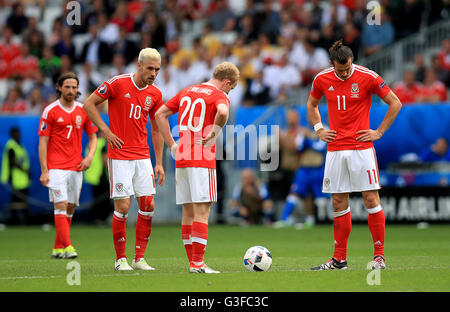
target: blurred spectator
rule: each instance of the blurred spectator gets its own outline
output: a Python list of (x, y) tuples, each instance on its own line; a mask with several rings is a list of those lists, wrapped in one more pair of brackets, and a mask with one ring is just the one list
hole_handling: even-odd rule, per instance
[(253, 41), (257, 39), (258, 33), (256, 27), (255, 29), (254, 21), (254, 17), (250, 14), (244, 14), (240, 19), (240, 20), (237, 26), (238, 31), (240, 36), (244, 37), (245, 44), (248, 44)]
[(326, 50), (328, 50), (334, 43), (338, 38), (337, 37), (334, 30), (333, 24), (326, 24), (326, 25), (322, 27), (322, 30), (318, 39), (316, 43), (317, 46)]
[(422, 162), (432, 162), (445, 161), (450, 162), (450, 151), (448, 147), (448, 141), (445, 137), (441, 137), (436, 140), (436, 142), (426, 149), (420, 154), (420, 158)]
[(149, 40), (149, 46), (150, 46), (156, 49), (159, 49), (165, 46), (166, 42), (166, 28), (164, 24), (160, 20), (155, 12), (149, 10), (144, 16), (144, 20), (141, 26), (141, 36), (148, 36)]
[(302, 25), (307, 27), (310, 31), (320, 31), (320, 30), (322, 26), (322, 21), (323, 9), (322, 4), (320, 0), (310, 0), (312, 1), (307, 1), (303, 7), (302, 12), (302, 22), (301, 20)]
[(21, 143), (21, 133), (19, 127), (12, 127), (10, 130), (10, 139), (7, 141), (3, 150), (2, 158), (1, 179), (1, 183), (10, 186), (12, 194), (10, 209), (10, 218), (8, 223), (15, 225), (19, 224), (25, 226), (28, 222), (28, 203), (27, 205), (30, 183), (30, 162), (27, 150), (25, 148)]
[(94, 66), (106, 63), (110, 63), (112, 58), (111, 52), (112, 52), (107, 43), (101, 40), (98, 35), (98, 26), (94, 24), (94, 25), (89, 26), (89, 34), (90, 36), (88, 41), (84, 44), (80, 58), (79, 62), (83, 63), (87, 62)]
[(138, 55), (139, 51), (137, 44), (132, 40), (129, 39), (125, 28), (124, 27), (120, 27), (119, 32), (119, 39), (116, 44), (112, 47), (112, 53), (113, 55), (118, 54), (120, 54), (124, 56), (125, 60), (125, 64), (127, 64), (133, 61), (136, 56)]
[(28, 27), (28, 20), (29, 18), (25, 15), (24, 10), (24, 5), (23, 5), (20, 1), (16, 2), (12, 5), (12, 11), (10, 15), (8, 17), (6, 21), (6, 24), (10, 27), (14, 34), (19, 35)]
[(450, 86), (450, 71), (445, 69), (439, 56), (440, 55), (436, 55), (432, 56), (432, 63), (431, 67), (435, 72), (437, 76), (437, 79), (442, 82), (449, 88)]
[(203, 33), (201, 37), (201, 44), (206, 47), (210, 55), (214, 56), (218, 54), (220, 50), (221, 46), (221, 42), (218, 37), (213, 31), (212, 25), (208, 23), (204, 26), (203, 31)]
[(121, 54), (118, 53), (114, 54), (111, 68), (108, 69), (107, 77), (109, 79), (115, 76), (120, 75), (127, 73), (126, 62), (124, 56)]
[(13, 59), (10, 64), (10, 73), (11, 77), (20, 77), (23, 79), (34, 79), (39, 69), (39, 59), (35, 56), (30, 54), (30, 48), (28, 42), (24, 41), (21, 45), (21, 55)]
[(1, 113), (4, 114), (18, 114), (25, 113), (27, 112), (27, 108), (26, 103), (23, 97), (21, 89), (17, 87), (14, 87), (8, 91), (8, 94), (6, 99), (1, 108)]
[(296, 23), (295, 22), (292, 17), (292, 13), (286, 9), (282, 9), (280, 13), (280, 35), (284, 37), (291, 37), (291, 38), (295, 36), (295, 31), (297, 27)]
[(301, 81), (301, 77), (298, 70), (294, 65), (289, 63), (288, 54), (284, 53), (281, 58), (279, 62), (275, 64), (267, 66), (264, 70), (264, 84), (270, 86), (270, 94), (272, 98), (279, 98), (289, 93), (300, 85)]
[(119, 28), (122, 27), (129, 33), (133, 32), (134, 30), (135, 25), (135, 21), (133, 17), (129, 14), (127, 7), (127, 5), (125, 1), (119, 1), (116, 6), (116, 8), (111, 18), (111, 23), (112, 23), (116, 24)]
[(182, 13), (182, 18), (187, 21), (191, 22), (200, 19), (204, 17), (202, 2), (198, 0), (180, 0), (178, 4), (179, 9)]
[(295, 139), (300, 134), (309, 132), (309, 130), (301, 125), (301, 120), (298, 111), (294, 109), (288, 109), (286, 113), (286, 129), (280, 130), (279, 135), (280, 163), (279, 169), (269, 176), (269, 189), (272, 195), (272, 200), (284, 200), (289, 192), (290, 186), (296, 171), (299, 167), (300, 161), (296, 146)]
[(98, 32), (98, 36), (101, 41), (105, 42), (109, 45), (112, 45), (116, 43), (119, 39), (119, 26), (116, 24), (111, 22), (107, 14), (103, 12), (100, 12), (97, 17)]
[(424, 83), (420, 91), (418, 96), (417, 101), (422, 102), (427, 102), (432, 103), (443, 102), (447, 100), (447, 89), (444, 83), (438, 80), (436, 74), (433, 69), (427, 69), (425, 76)]
[(450, 71), (450, 39), (446, 39), (442, 41), (442, 48), (439, 53), (439, 58), (443, 67), (448, 71)]
[(223, 30), (228, 20), (234, 20), (235, 16), (229, 7), (226, 0), (213, 0), (210, 4), (208, 11), (209, 13), (208, 22), (211, 26), (213, 32), (218, 32)]
[[(79, 91), (81, 94), (79, 100), (81, 101), (86, 98), (105, 80), (100, 73), (96, 70), (94, 66), (88, 62), (84, 62), (82, 70), (78, 71), (79, 83)], [(112, 77), (107, 77), (108, 80)]]
[(162, 92), (163, 102), (167, 101), (177, 94), (180, 90), (177, 84), (176, 83), (175, 79), (172, 79), (170, 70), (167, 70), (167, 69), (158, 75), (160, 77), (157, 84), (158, 88), (159, 88), (165, 92)]
[(276, 43), (276, 39), (280, 33), (281, 21), (280, 15), (278, 11), (274, 10), (273, 6), (274, 4), (273, 0), (264, 0), (263, 5), (263, 9), (256, 14), (255, 19), (258, 23), (258, 33), (267, 35), (271, 43)]
[(42, 96), (41, 89), (38, 87), (34, 87), (31, 92), (28, 98), (27, 99), (28, 113), (31, 114), (37, 115), (41, 115), (45, 107), (46, 107), (49, 102), (46, 101)]
[(395, 30), (388, 16), (381, 6), (380, 19), (380, 25), (372, 24), (374, 25), (364, 24), (361, 35), (361, 42), (363, 50), (365, 55), (371, 55), (378, 52), (382, 49), (390, 45), (393, 41), (395, 37)]
[(264, 105), (271, 101), (270, 90), (269, 86), (265, 84), (263, 71), (259, 71), (254, 79), (248, 80), (247, 90), (244, 96), (244, 106)]
[[(53, 97), (51, 96), (55, 96), (55, 89), (53, 85), (49, 83), (48, 82), (40, 69), (39, 68), (35, 74), (33, 82), (31, 86), (31, 90), (35, 88), (39, 88), (42, 97), (44, 101), (48, 103), (52, 102)], [(27, 97), (31, 96), (31, 92), (29, 95), (27, 92)]]
[(331, 25), (333, 24), (338, 25), (342, 25), (346, 22), (347, 12), (348, 10), (346, 6), (342, 4), (341, 0), (329, 0), (331, 1), (327, 1), (327, 6), (324, 6), (321, 19), (321, 26), (323, 27), (327, 25)]
[(422, 84), (415, 80), (415, 74), (413, 70), (408, 69), (404, 71), (404, 76), (403, 81), (397, 82), (399, 83), (394, 84), (393, 90), (403, 104), (410, 104), (416, 102), (420, 93), (422, 88)]
[(392, 3), (392, 4), (396, 3), (395, 11), (390, 15), (395, 17), (393, 22), (396, 32), (396, 38), (400, 39), (410, 35), (418, 31), (420, 28), (422, 20), (422, 16), (425, 8), (423, 3), (426, 1), (418, 0), (399, 0)]
[(103, 0), (91, 0), (91, 5), (87, 8), (87, 12), (85, 20), (87, 29), (92, 25), (94, 25), (98, 23), (98, 14), (102, 12), (108, 12), (110, 8), (106, 6), (107, 1)]
[(414, 56), (415, 74), (415, 79), (420, 82), (423, 83), (425, 79), (425, 75), (426, 69), (424, 58), (422, 54), (418, 54)]
[(241, 172), (241, 183), (235, 186), (230, 204), (231, 208), (233, 211), (233, 216), (244, 219), (244, 224), (250, 224), (254, 225), (263, 223), (266, 224), (270, 224), (273, 222), (274, 206), (266, 185), (256, 178), (252, 170), (250, 169), (243, 169)]
[(25, 40), (29, 43), (30, 49), (30, 53), (40, 59), (42, 56), (42, 51), (45, 44), (44, 40), (44, 36), (43, 33), (37, 30), (34, 30), (29, 33)]
[[(12, 30), (9, 26), (5, 25), (2, 30), (2, 38), (3, 38), (0, 42), (0, 53), (1, 61), (5, 62), (8, 66), (9, 66), (12, 61), (13, 60), (17, 57), (20, 56), (21, 52), (20, 45), (14, 42), (13, 41), (13, 34)], [(9, 75), (9, 70), (7, 75), (8, 77)]]
[(164, 7), (160, 15), (162, 21), (166, 28), (166, 38), (168, 42), (169, 42), (175, 39), (179, 36), (182, 29), (182, 14), (177, 6), (177, 0), (165, 0)]
[(76, 60), (76, 51), (75, 46), (73, 43), (72, 28), (65, 26), (67, 27), (62, 27), (60, 31), (59, 30), (59, 35), (55, 42), (52, 46), (54, 54), (59, 57), (63, 55), (67, 55), (72, 60)]
[(328, 54), (326, 50), (315, 46), (313, 41), (308, 39), (303, 42), (304, 54), (302, 59), (297, 60), (297, 66), (299, 67), (301, 74), (301, 78), (303, 85), (307, 85), (311, 83), (316, 74), (329, 66), (329, 58)]
[[(350, 21), (346, 23), (345, 23), (343, 27), (343, 44), (347, 46), (352, 50), (354, 57), (354, 62), (357, 62), (359, 54), (361, 41), (360, 40), (360, 31), (356, 28), (354, 23)], [(330, 46), (326, 49), (328, 50)]]
[(53, 54), (53, 49), (49, 46), (45, 46), (43, 50), (42, 58), (39, 61), (39, 67), (41, 70), (44, 76), (50, 78), (55, 84), (56, 82), (58, 74), (59, 75), (61, 68), (61, 58), (58, 57)]

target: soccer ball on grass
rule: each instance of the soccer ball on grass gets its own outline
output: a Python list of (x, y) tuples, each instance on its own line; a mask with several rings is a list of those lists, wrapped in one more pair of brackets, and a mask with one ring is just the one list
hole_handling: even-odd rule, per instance
[(243, 259), (245, 267), (250, 271), (267, 271), (270, 269), (272, 262), (272, 257), (268, 249), (262, 246), (253, 246), (248, 249), (245, 254)]

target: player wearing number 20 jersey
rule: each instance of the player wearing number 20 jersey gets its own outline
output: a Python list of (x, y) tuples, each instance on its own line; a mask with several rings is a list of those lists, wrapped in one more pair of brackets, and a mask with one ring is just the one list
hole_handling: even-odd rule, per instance
[[(215, 140), (228, 120), (229, 99), (227, 95), (238, 83), (239, 71), (235, 65), (225, 61), (215, 67), (212, 77), (208, 82), (188, 87), (167, 102), (155, 114), (157, 124), (166, 143), (175, 155), (176, 177), (176, 203), (181, 204), (183, 210), (181, 231), (183, 241), (190, 264), (189, 273), (220, 273), (206, 266), (203, 260), (208, 237), (208, 221), (211, 203), (217, 201), (216, 178)], [(169, 128), (168, 117), (178, 112), (180, 139), (179, 144), (175, 143)]]
[(230, 101), (227, 94), (220, 90), (211, 83), (206, 82), (201, 84), (188, 87), (184, 89), (164, 104), (174, 113), (179, 113), (178, 120), (180, 137), (176, 159), (176, 168), (191, 167), (199, 167), (216, 169), (215, 148), (215, 144), (205, 147), (197, 143), (198, 140), (206, 136), (213, 126), (218, 104), (224, 104), (229, 107)]

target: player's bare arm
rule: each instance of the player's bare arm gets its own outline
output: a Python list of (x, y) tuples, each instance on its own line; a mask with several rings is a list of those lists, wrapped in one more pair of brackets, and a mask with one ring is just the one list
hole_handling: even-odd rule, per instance
[(106, 124), (101, 117), (99, 112), (96, 106), (104, 102), (104, 99), (94, 93), (92, 93), (84, 102), (83, 108), (90, 119), (97, 127), (101, 131), (103, 132), (105, 138), (112, 148), (120, 149), (124, 143), (124, 141), (115, 135)]
[(323, 125), (321, 128), (321, 118), (318, 106), (320, 99), (317, 99), (310, 95), (307, 102), (307, 112), (308, 118), (310, 121), (315, 127), (316, 132), (320, 139), (323, 141), (328, 143), (333, 141), (336, 138), (337, 134), (335, 130), (327, 130), (323, 128)]
[(39, 142), (38, 151), (41, 168), (41, 172), (40, 181), (43, 186), (47, 186), (49, 182), (49, 173), (47, 163), (47, 148), (49, 140), (49, 137), (45, 136), (39, 136)]
[(93, 134), (88, 135), (89, 140), (88, 147), (88, 155), (82, 160), (78, 166), (77, 165), (78, 170), (83, 171), (87, 170), (90, 166), (94, 157), (95, 151), (96, 153), (97, 143), (97, 137), (96, 133), (91, 133)]
[(155, 120), (150, 119), (152, 139), (155, 152), (155, 156), (156, 162), (155, 169), (154, 167), (155, 178), (158, 184), (158, 185), (162, 186), (164, 184), (165, 176), (165, 175), (162, 163), (163, 163), (163, 156), (164, 140), (160, 132)]
[(168, 146), (172, 154), (175, 155), (177, 145), (172, 136), (168, 119), (169, 117), (170, 116), (174, 114), (167, 106), (163, 105), (158, 110), (155, 115), (155, 120), (158, 127), (159, 131), (165, 142)]
[(211, 130), (207, 135), (205, 138), (203, 138), (197, 142), (195, 142), (205, 146), (215, 142), (223, 127), (224, 127), (228, 120), (229, 113), (228, 106), (225, 104), (219, 104), (217, 107), (217, 111), (215, 117), (214, 124)]
[(402, 105), (400, 101), (393, 91), (390, 91), (383, 99), (384, 102), (390, 106), (382, 122), (376, 131), (371, 129), (357, 131), (357, 134), (361, 134), (356, 138), (358, 142), (363, 142), (374, 141), (380, 139), (383, 135), (389, 128), (392, 124), (401, 109)]

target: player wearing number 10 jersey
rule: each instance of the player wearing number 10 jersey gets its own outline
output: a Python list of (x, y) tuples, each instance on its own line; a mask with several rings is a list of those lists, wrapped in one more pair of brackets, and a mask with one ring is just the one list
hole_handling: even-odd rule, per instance
[[(228, 119), (229, 99), (227, 95), (237, 84), (239, 77), (239, 71), (235, 65), (225, 61), (215, 67), (212, 78), (208, 82), (188, 87), (184, 89), (160, 108), (156, 114), (156, 120), (163, 136), (165, 141), (175, 156), (176, 176), (176, 203), (182, 205), (182, 222), (181, 229), (183, 241), (189, 261), (191, 273), (220, 273), (206, 266), (203, 260), (208, 236), (208, 221), (211, 203), (217, 201), (216, 175), (215, 140)], [(180, 139), (179, 144), (175, 143), (169, 128), (168, 117), (178, 112)]]
[[(114, 212), (112, 224), (114, 245), (116, 253), (115, 270), (155, 270), (143, 259), (150, 235), (154, 208), (155, 179), (149, 151), (147, 127), (149, 119), (151, 124), (151, 131), (156, 160), (155, 173), (159, 186), (164, 183), (164, 171), (162, 165), (163, 140), (154, 121), (154, 115), (156, 111), (162, 104), (162, 93), (153, 83), (160, 69), (161, 59), (159, 52), (155, 49), (147, 48), (141, 50), (138, 59), (138, 69), (136, 73), (116, 76), (105, 82), (85, 101), (84, 109), (93, 122), (99, 127), (108, 143), (108, 149), (107, 153), (110, 188), (110, 197), (114, 199)], [(130, 205), (130, 196), (135, 196), (139, 204), (138, 219), (136, 225), (136, 238), (134, 259), (130, 268), (126, 258), (126, 222)], [(96, 106), (104, 102), (108, 99), (109, 128), (100, 116)]]
[[(311, 269), (315, 270), (338, 269), (347, 269), (346, 255), (348, 238), (351, 230), (351, 217), (349, 203), (349, 192), (362, 192), (364, 203), (368, 211), (368, 225), (374, 242), (374, 259), (372, 265), (374, 269), (385, 269), (384, 247), (385, 231), (385, 217), (380, 202), (378, 191), (380, 186), (377, 163), (373, 141), (380, 139), (394, 121), (402, 105), (398, 98), (390, 89), (378, 74), (364, 67), (353, 64), (353, 53), (349, 48), (343, 45), (341, 41), (336, 41), (329, 50), (331, 67), (321, 72), (315, 77), (307, 104), (308, 116), (321, 140), (328, 143), (323, 184), (323, 193), (332, 193), (332, 203), (334, 211), (334, 238), (335, 248), (333, 258), (324, 264)], [(372, 94), (377, 94), (389, 107), (384, 119), (377, 130), (370, 129), (369, 116)], [(319, 101), (324, 94), (327, 100), (330, 125), (330, 130), (325, 130), (321, 122), (321, 118), (318, 108)]]

